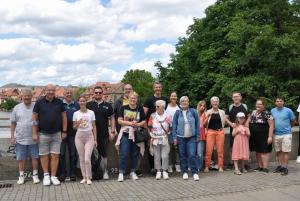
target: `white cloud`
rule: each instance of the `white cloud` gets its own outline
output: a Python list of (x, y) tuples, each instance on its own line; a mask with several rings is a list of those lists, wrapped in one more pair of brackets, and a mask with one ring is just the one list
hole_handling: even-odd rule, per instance
[[(205, 8), (216, 0), (130, 0), (112, 0), (107, 7), (102, 6), (99, 0), (81, 0), (73, 2), (58, 0), (41, 0), (37, 1), (27, 0), (1, 1), (0, 14), (0, 34), (8, 35), (10, 39), (0, 39), (0, 70), (4, 75), (0, 84), (11, 82), (46, 84), (51, 81), (60, 84), (86, 84), (101, 80), (110, 81), (119, 81), (128, 69), (144, 69), (156, 75), (157, 71), (154, 66), (154, 62), (159, 60), (166, 64), (169, 60), (169, 54), (175, 52), (175, 47), (171, 44), (179, 37), (184, 36), (188, 26), (193, 23), (193, 17), (203, 17)], [(134, 59), (135, 42), (145, 42), (150, 45), (137, 54), (138, 59)], [(127, 69), (115, 70), (111, 67), (128, 66)], [(32, 75), (29, 79), (24, 75)]]

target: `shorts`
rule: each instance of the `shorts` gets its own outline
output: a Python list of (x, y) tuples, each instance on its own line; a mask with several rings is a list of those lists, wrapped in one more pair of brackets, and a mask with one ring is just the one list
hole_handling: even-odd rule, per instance
[(38, 144), (27, 145), (23, 145), (18, 143), (17, 142), (15, 146), (16, 150), (16, 160), (20, 161), (21, 160), (25, 160), (29, 157), (31, 157), (33, 159), (38, 159), (39, 157), (39, 149)]
[(274, 140), (274, 147), (276, 152), (281, 152), (279, 151), (286, 152), (291, 152), (292, 142), (292, 134), (285, 134), (283, 135), (275, 135)]
[(50, 153), (55, 154), (60, 154), (60, 148), (62, 140), (61, 138), (61, 134), (59, 131), (58, 133), (50, 134), (46, 134), (40, 133), (39, 144), (39, 155), (46, 155)]
[(99, 153), (102, 157), (106, 158), (108, 154), (107, 153), (109, 140), (107, 135), (107, 137), (105, 136), (97, 136), (97, 148)]

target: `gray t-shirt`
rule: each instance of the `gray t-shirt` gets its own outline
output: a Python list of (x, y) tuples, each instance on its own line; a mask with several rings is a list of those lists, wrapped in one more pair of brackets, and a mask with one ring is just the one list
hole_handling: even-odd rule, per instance
[(32, 104), (30, 106), (26, 106), (24, 103), (20, 103), (14, 107), (10, 120), (12, 124), (16, 124), (16, 142), (23, 145), (28, 145), (35, 144), (37, 143), (32, 140), (32, 118), (34, 103), (30, 103)]

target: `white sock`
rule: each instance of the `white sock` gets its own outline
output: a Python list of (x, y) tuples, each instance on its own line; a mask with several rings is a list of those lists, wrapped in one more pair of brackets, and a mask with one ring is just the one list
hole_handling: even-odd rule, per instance
[(47, 176), (49, 176), (49, 174), (50, 173), (46, 172), (44, 173), (44, 177)]
[(23, 177), (24, 175), (24, 171), (19, 171), (20, 177)]
[(38, 170), (33, 170), (33, 176), (39, 175), (38, 174)]

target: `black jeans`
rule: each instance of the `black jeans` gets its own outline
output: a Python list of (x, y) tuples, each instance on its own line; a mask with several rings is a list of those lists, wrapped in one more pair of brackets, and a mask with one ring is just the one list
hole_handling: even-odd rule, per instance
[(68, 147), (69, 159), (70, 167), (69, 176), (76, 176), (76, 172), (77, 168), (76, 168), (78, 156), (77, 157), (77, 152), (75, 144), (75, 136), (68, 136), (67, 138), (62, 141), (60, 152), (61, 150), (60, 156), (59, 167), (59, 171), (61, 175), (65, 175), (66, 177), (68, 170), (67, 172), (66, 165), (66, 151)]

